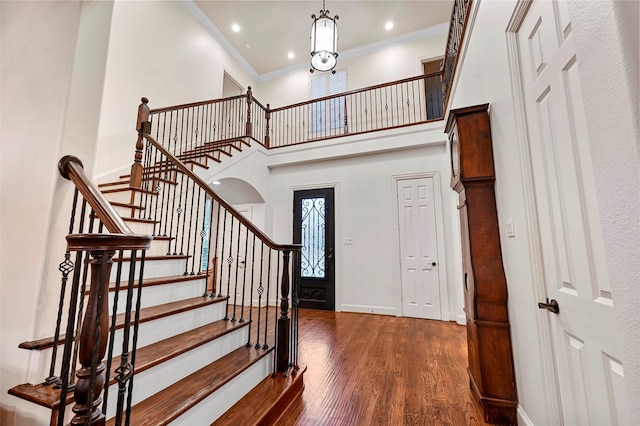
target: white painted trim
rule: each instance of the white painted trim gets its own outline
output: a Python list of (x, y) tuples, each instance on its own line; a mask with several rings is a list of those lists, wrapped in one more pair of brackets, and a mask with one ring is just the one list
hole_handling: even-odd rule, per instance
[(194, 0), (182, 0), (182, 2), (187, 9), (221, 45), (242, 67), (254, 80), (259, 80), (259, 75), (255, 70), (233, 46), (229, 42), (220, 31), (207, 17), (195, 3)]
[(341, 309), (337, 308), (342, 306), (342, 287), (343, 277), (337, 273), (343, 271), (342, 262), (343, 256), (342, 245), (337, 242), (342, 240), (342, 232), (340, 215), (341, 209), (340, 186), (340, 182), (327, 182), (325, 183), (316, 183), (290, 186), (289, 204), (292, 208), (287, 210), (287, 221), (290, 225), (289, 230), (289, 240), (293, 241), (292, 237), (293, 231), (293, 208), (294, 192), (301, 190), (318, 189), (333, 188), (334, 190), (334, 275), (334, 310), (338, 313)]
[(429, 62), (433, 62), (437, 60), (444, 61), (444, 57), (442, 55), (438, 55), (434, 56), (432, 55), (428, 55), (430, 56), (421, 56), (417, 58), (417, 75), (423, 74), (424, 72), (423, 63)]
[(528, 416), (524, 410), (521, 405), (518, 405), (517, 410), (518, 424), (522, 426), (534, 426), (534, 424)]
[(444, 244), (444, 221), (443, 217), (441, 185), (438, 171), (426, 172), (393, 175), (391, 177), (392, 192), (395, 196), (393, 213), (394, 239), (394, 248), (395, 258), (393, 264), (392, 276), (394, 281), (394, 298), (398, 313), (398, 316), (404, 316), (402, 301), (402, 287), (400, 243), (398, 205), (398, 189), (397, 185), (399, 181), (412, 179), (431, 178), (433, 183), (433, 197), (436, 225), (436, 247), (438, 259), (438, 275), (440, 291), (440, 316), (441, 320), (446, 321), (450, 319), (450, 311), (448, 299), (448, 289), (446, 252), (446, 248)]
[[(517, 32), (533, 0), (520, 0), (515, 7), (513, 14), (505, 31), (511, 78), (511, 85), (514, 103), (513, 107), (520, 154), (520, 166), (522, 174), (522, 191), (525, 207), (525, 219), (528, 236), (529, 250), (529, 261), (534, 293), (539, 300), (545, 300), (546, 296), (542, 258), (537, 216), (533, 176), (525, 110), (524, 92), (517, 36)], [(563, 424), (555, 360), (553, 352), (553, 343), (548, 314), (537, 315), (537, 329), (540, 346), (539, 356), (542, 366), (548, 419), (555, 424)]]
[(395, 316), (399, 316), (395, 307), (386, 307), (371, 305), (363, 305), (345, 304), (341, 304), (341, 310), (344, 312), (367, 313), (371, 314), (371, 313), (375, 314)]

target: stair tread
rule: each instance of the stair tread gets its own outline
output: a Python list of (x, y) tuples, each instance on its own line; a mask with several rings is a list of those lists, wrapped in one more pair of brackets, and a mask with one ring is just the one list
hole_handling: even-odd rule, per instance
[[(190, 310), (225, 301), (227, 297), (220, 297), (198, 296), (198, 297), (180, 300), (175, 302), (144, 308), (140, 310), (140, 323), (146, 322), (183, 312)], [(35, 350), (40, 350), (52, 347), (54, 340), (54, 336), (50, 336), (40, 339), (21, 343), (19, 347), (24, 349)], [(116, 318), (116, 329), (124, 327), (124, 314), (118, 314)], [(61, 334), (58, 342), (59, 346), (65, 342), (66, 335)]]
[[(245, 370), (268, 354), (272, 349), (266, 350), (243, 346), (157, 393), (132, 407), (131, 412), (130, 423), (137, 426), (158, 426), (167, 425)], [(114, 419), (110, 419), (106, 424), (110, 426), (114, 424)]]
[[(285, 376), (277, 374), (273, 377), (267, 377), (242, 398), (214, 422), (210, 426), (222, 426), (241, 425), (245, 426), (260, 425), (272, 425), (285, 413), (290, 404), (301, 394), (304, 387), (303, 376), (307, 366), (303, 366), (292, 375), (292, 367)], [(256, 407), (261, 407), (259, 416)]]
[(128, 185), (130, 180), (122, 178), (121, 180), (108, 182), (103, 183), (99, 184), (98, 185), (99, 188), (103, 188), (112, 186), (123, 185)]
[[(190, 258), (190, 255), (182, 255), (173, 254), (169, 255), (161, 255), (149, 256), (145, 256), (145, 261), (157, 261), (162, 260), (181, 259), (185, 259)], [(113, 261), (115, 263), (119, 262), (120, 258), (114, 256)], [(123, 257), (122, 260), (125, 261), (130, 261), (132, 257)], [(136, 260), (139, 260), (143, 259), (139, 256), (136, 256)]]
[[(242, 323), (223, 320), (219, 320), (140, 348), (136, 351), (136, 361), (135, 374), (140, 373), (168, 360), (183, 354), (190, 350), (214, 340), (235, 330), (247, 326), (249, 322)], [(59, 406), (59, 400), (60, 396), (59, 389), (42, 384), (33, 385), (29, 384), (21, 384), (9, 390), (10, 394), (20, 397), (48, 408), (54, 408)], [(119, 367), (121, 356), (115, 356), (112, 362), (109, 385), (116, 383), (115, 370)], [(66, 399), (68, 405), (73, 399), (73, 393), (69, 393)]]
[(116, 202), (112, 201), (109, 203), (113, 206), (142, 210), (145, 208), (136, 204), (120, 202)]
[(154, 224), (160, 222), (152, 219), (136, 218), (130, 218), (122, 217), (123, 221), (127, 222), (140, 223)]

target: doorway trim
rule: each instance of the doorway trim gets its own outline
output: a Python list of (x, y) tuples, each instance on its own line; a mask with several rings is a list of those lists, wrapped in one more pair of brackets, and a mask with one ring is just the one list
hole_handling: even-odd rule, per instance
[(446, 270), (448, 266), (446, 259), (446, 254), (443, 211), (442, 206), (442, 196), (440, 180), (440, 174), (437, 170), (430, 172), (426, 172), (392, 175), (391, 180), (392, 202), (393, 206), (392, 211), (394, 231), (393, 245), (394, 253), (392, 275), (394, 282), (394, 301), (397, 308), (396, 312), (398, 316), (404, 316), (402, 301), (402, 287), (400, 241), (400, 226), (397, 202), (398, 191), (397, 189), (399, 181), (412, 179), (429, 178), (433, 178), (433, 197), (436, 225), (436, 247), (438, 259), (438, 274), (440, 290), (441, 315), (442, 321), (455, 320), (455, 312), (451, 312), (449, 300), (449, 291), (447, 281), (447, 274)]
[[(522, 174), (522, 196), (524, 201), (526, 226), (528, 235), (529, 259), (533, 289), (533, 293), (537, 300), (543, 300), (546, 296), (542, 258), (542, 250), (539, 234), (533, 178), (532, 162), (530, 150), (525, 109), (525, 101), (517, 33), (528, 12), (533, 0), (519, 0), (514, 9), (510, 20), (505, 31), (513, 97), (514, 114), (518, 145), (520, 153), (520, 167)], [(549, 316), (543, 313), (536, 315), (537, 332), (540, 345), (539, 355), (544, 373), (542, 379), (544, 383), (547, 411), (550, 420), (558, 424), (563, 423), (555, 361)], [(523, 415), (522, 409), (519, 405), (518, 410), (519, 417)]]
[[(318, 183), (289, 186), (289, 206), (293, 206), (294, 200), (294, 191), (333, 188), (334, 192), (334, 236), (335, 240), (334, 249), (334, 312), (338, 312), (342, 311), (342, 290), (341, 286), (342, 280), (342, 255), (343, 257), (342, 245), (337, 242), (342, 240), (341, 227), (341, 221), (339, 217), (340, 207), (341, 209), (340, 182), (328, 182), (324, 183)], [(287, 208), (287, 218), (289, 237), (290, 241), (293, 241), (293, 226), (294, 214), (292, 208)]]

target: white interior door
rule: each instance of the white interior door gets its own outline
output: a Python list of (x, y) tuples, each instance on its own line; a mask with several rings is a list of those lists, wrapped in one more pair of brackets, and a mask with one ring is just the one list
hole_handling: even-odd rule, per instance
[(558, 301), (559, 314), (549, 312), (558, 386), (560, 394), (563, 420), (566, 425), (607, 425), (630, 424), (624, 379), (614, 321), (614, 308), (607, 276), (606, 263), (592, 173), (593, 166), (591, 161), (580, 86), (580, 75), (566, 2), (534, 1), (528, 11), (517, 34), (521, 65), (521, 76), (528, 130), (542, 268), (547, 298)]
[(430, 319), (441, 319), (440, 286), (438, 272), (435, 211), (434, 204), (433, 178), (427, 178), (397, 180), (397, 190), (400, 246), (403, 316)]

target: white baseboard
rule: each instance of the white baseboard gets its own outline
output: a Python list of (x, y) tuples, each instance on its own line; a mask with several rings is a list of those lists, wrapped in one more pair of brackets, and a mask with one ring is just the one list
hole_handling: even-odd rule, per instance
[(531, 420), (527, 415), (521, 405), (518, 405), (517, 410), (518, 424), (522, 426), (534, 426), (534, 424)]
[(397, 311), (395, 307), (386, 307), (366, 305), (341, 304), (341, 311), (344, 312), (367, 313), (396, 316), (397, 315)]

